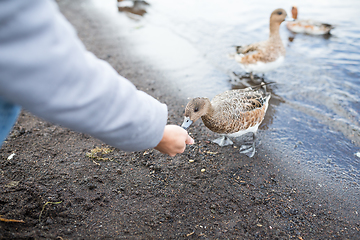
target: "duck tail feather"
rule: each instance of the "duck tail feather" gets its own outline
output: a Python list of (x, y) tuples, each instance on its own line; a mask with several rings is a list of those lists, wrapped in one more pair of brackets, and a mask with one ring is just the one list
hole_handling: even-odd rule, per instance
[(242, 51), (243, 46), (235, 46), (236, 52), (237, 53), (239, 54), (243, 52)]

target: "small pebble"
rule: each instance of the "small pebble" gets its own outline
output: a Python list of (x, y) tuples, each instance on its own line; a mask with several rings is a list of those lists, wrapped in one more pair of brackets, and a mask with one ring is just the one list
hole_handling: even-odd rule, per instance
[(201, 169), (201, 172), (205, 172), (206, 171), (203, 167), (203, 169)]
[(190, 159), (189, 162), (192, 163), (195, 161), (192, 159)]
[(97, 188), (97, 186), (93, 184), (89, 184), (88, 187), (89, 190), (93, 190), (93, 189)]

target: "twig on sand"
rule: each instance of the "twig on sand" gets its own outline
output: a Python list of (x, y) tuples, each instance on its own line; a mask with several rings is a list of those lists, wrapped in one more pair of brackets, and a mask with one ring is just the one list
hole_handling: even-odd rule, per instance
[(0, 221), (4, 222), (8, 222), (21, 223), (26, 223), (22, 220), (8, 219), (4, 218), (3, 219), (0, 215)]
[(98, 165), (98, 166), (102, 165), (96, 162), (94, 161), (96, 160), (92, 160), (94, 164)]
[(44, 204), (39, 216), (39, 222), (41, 222), (41, 216), (44, 210), (46, 205), (49, 204), (59, 204), (63, 202), (61, 201), (57, 202), (47, 202)]

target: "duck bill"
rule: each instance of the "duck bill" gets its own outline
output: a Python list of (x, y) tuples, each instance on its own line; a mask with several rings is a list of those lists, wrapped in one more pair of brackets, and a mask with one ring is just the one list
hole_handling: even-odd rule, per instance
[(186, 130), (190, 127), (193, 122), (189, 117), (184, 117), (184, 120), (181, 126), (183, 128)]

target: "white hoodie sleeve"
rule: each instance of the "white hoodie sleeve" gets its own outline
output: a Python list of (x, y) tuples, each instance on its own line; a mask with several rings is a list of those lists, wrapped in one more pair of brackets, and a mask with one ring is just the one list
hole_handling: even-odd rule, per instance
[(120, 75), (106, 62), (95, 57), (92, 53), (88, 52), (78, 38), (74, 29), (59, 11), (55, 3), (48, 0), (0, 0), (0, 96), (21, 106), (36, 115), (46, 120), (69, 128), (73, 130), (89, 134), (113, 146), (126, 151), (136, 151), (154, 147), (160, 142), (167, 120), (167, 107), (145, 93), (136, 89), (134, 85)]

